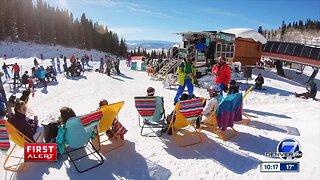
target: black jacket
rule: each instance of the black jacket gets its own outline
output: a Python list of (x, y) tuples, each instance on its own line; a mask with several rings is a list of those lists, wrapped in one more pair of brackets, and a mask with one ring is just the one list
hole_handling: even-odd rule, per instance
[(311, 84), (311, 88), (309, 94), (309, 98), (315, 98), (317, 93), (317, 87), (315, 83), (312, 85)]
[[(259, 83), (264, 84), (264, 79), (261, 75), (261, 77), (258, 76), (255, 80), (256, 83)], [(257, 82), (258, 81), (260, 82)]]
[(18, 112), (13, 115), (12, 115), (8, 118), (8, 122), (10, 123), (18, 130), (26, 136), (31, 140), (34, 142), (34, 140), (33, 136), (36, 132), (36, 127), (33, 126), (27, 122), (27, 120), (26, 115), (21, 114), (21, 113)]
[(239, 93), (239, 86), (233, 86), (235, 87), (230, 87), (229, 90), (228, 95), (235, 94), (235, 93)]

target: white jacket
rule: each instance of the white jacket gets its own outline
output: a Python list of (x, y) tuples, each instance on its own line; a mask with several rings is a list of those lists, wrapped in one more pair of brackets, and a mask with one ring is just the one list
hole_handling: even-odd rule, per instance
[(205, 107), (204, 106), (202, 114), (205, 116), (209, 116), (214, 110), (216, 110), (219, 104), (218, 98), (220, 97), (218, 96), (214, 97), (210, 98), (212, 99), (207, 100)]

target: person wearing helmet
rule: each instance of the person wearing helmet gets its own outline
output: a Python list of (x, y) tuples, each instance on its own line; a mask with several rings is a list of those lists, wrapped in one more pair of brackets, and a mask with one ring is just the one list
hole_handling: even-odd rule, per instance
[(310, 80), (307, 85), (306, 87), (307, 91), (307, 92), (299, 94), (295, 92), (295, 96), (297, 97), (301, 97), (306, 99), (311, 98), (315, 100), (316, 100), (317, 88), (316, 83), (312, 80)]
[[(206, 102), (206, 104), (203, 110), (202, 114), (203, 114), (201, 122), (206, 123), (207, 118), (209, 117), (214, 110), (216, 110), (219, 104), (219, 98), (220, 98), (219, 94), (221, 93), (222, 89), (217, 85), (211, 85), (207, 90), (209, 94), (209, 98)], [(200, 127), (200, 122), (196, 122), (197, 129), (198, 128)]]

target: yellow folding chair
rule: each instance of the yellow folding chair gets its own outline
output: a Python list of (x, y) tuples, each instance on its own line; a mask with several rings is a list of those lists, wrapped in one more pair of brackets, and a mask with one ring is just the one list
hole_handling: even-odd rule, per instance
[(223, 131), (223, 130), (217, 128), (218, 125), (216, 115), (216, 111), (213, 111), (204, 123), (204, 124), (201, 125), (200, 131), (201, 133), (202, 129), (207, 129), (211, 132), (215, 134), (221, 139), (224, 141), (226, 141), (228, 140), (237, 134), (237, 132), (232, 126), (231, 131), (228, 129)]
[[(195, 122), (199, 117), (201, 114), (203, 110), (203, 104), (204, 100), (203, 98), (199, 98), (197, 99), (187, 100), (178, 102), (175, 106), (175, 110), (171, 116), (171, 120), (168, 129), (172, 129), (172, 134), (177, 144), (181, 147), (185, 147), (201, 143), (202, 139), (199, 133), (199, 132), (195, 126)], [(196, 140), (197, 141), (186, 143), (182, 143), (182, 138), (193, 137), (195, 134)], [(189, 131), (190, 128), (194, 129), (194, 132)], [(175, 115), (175, 119), (174, 121), (174, 117)]]
[[(11, 124), (7, 121), (6, 120), (5, 125), (6, 129), (10, 140), (14, 143), (15, 143), (13, 147), (7, 156), (7, 157), (4, 162), (3, 167), (6, 170), (17, 172), (22, 171), (25, 165), (25, 163), (20, 161), (24, 159), (24, 154), (21, 156), (13, 156), (12, 154), (16, 147), (24, 148), (24, 144), (27, 143), (34, 143), (34, 141), (30, 139), (18, 130)], [(10, 159), (14, 159), (12, 158), (18, 159), (20, 160), (16, 163), (18, 164), (9, 165), (7, 164), (9, 160)], [(40, 132), (36, 140), (37, 141), (41, 134)]]
[(112, 139), (120, 141), (118, 142), (120, 143), (116, 146), (112, 147), (106, 151), (110, 152), (124, 145), (124, 140), (121, 138), (120, 138), (119, 134), (115, 134), (111, 129), (112, 128), (111, 126), (113, 122), (117, 117), (118, 120), (118, 114), (125, 102), (124, 101), (120, 101), (122, 102), (119, 102), (103, 106), (98, 109), (103, 113), (103, 114), (102, 118), (98, 126), (98, 130), (99, 150), (101, 149), (102, 143), (109, 141), (112, 143), (111, 138), (107, 138), (106, 140), (101, 140), (101, 136), (105, 135), (106, 136), (108, 137), (106, 133), (107, 130), (111, 130), (112, 134), (113, 132), (113, 137)]
[[(242, 115), (245, 116), (245, 120), (243, 117), (242, 121), (236, 122), (238, 123), (248, 125), (251, 121), (252, 120), (248, 117), (250, 116), (246, 114), (243, 109), (243, 105), (242, 107)], [(242, 102), (246, 96), (250, 93), (254, 86), (253, 84), (245, 93), (242, 98)]]

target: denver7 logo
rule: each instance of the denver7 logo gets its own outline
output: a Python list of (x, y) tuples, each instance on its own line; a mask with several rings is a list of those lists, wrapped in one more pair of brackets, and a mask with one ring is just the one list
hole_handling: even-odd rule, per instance
[(294, 139), (290, 138), (286, 138), (281, 141), (280, 142), (278, 145), (277, 150), (280, 155), (280, 158), (284, 160), (295, 160), (296, 158), (300, 158), (302, 155), (300, 144)]

